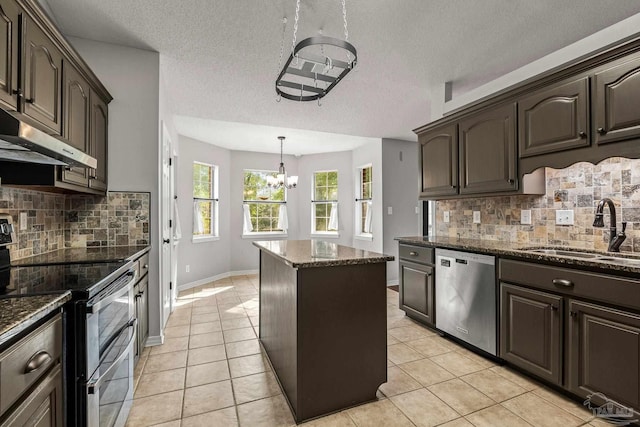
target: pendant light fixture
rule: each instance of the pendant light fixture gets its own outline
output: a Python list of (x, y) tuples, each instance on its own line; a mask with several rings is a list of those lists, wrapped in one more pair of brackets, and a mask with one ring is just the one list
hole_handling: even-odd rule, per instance
[[(300, 101), (312, 101), (317, 100), (320, 106), (320, 99), (327, 95), (355, 66), (357, 62), (357, 52), (354, 46), (348, 42), (348, 32), (346, 10), (346, 0), (342, 0), (342, 9), (344, 28), (344, 40), (321, 35), (304, 39), (296, 45), (296, 40), (299, 16), (300, 0), (297, 0), (291, 54), (279, 73), (275, 83), (278, 103), (281, 97), (291, 100)], [(284, 39), (284, 30), (280, 53), (279, 69), (282, 62)], [(286, 24), (286, 17), (283, 21), (283, 31)]]
[(285, 138), (284, 136), (279, 136), (277, 137), (280, 141), (280, 163), (278, 172), (277, 177), (269, 176), (267, 178), (267, 185), (272, 188), (277, 189), (282, 187), (286, 187), (288, 189), (296, 188), (298, 180), (298, 176), (292, 176), (288, 177), (284, 166), (283, 159), (283, 142)]

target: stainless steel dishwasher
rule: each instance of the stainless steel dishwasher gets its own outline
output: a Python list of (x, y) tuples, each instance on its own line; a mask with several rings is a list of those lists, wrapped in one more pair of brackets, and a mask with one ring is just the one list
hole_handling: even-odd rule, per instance
[(436, 249), (436, 276), (435, 293), (436, 327), (445, 332), (485, 351), (493, 355), (497, 355), (496, 324), (496, 300), (495, 257), (484, 255), (441, 249)]

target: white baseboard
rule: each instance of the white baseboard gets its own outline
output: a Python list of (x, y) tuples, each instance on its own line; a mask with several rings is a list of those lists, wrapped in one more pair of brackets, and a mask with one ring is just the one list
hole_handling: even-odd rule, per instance
[(393, 280), (388, 280), (387, 283), (387, 287), (390, 286), (395, 285), (399, 285), (399, 280), (397, 279)]
[(148, 347), (162, 345), (164, 341), (164, 335), (160, 335), (158, 336), (148, 336), (146, 341), (145, 343), (145, 347)]
[(209, 283), (213, 281), (224, 279), (230, 277), (240, 276), (245, 275), (258, 274), (260, 270), (241, 270), (239, 271), (232, 271), (209, 277), (195, 281), (180, 285), (178, 285), (178, 291), (184, 290), (200, 286)]

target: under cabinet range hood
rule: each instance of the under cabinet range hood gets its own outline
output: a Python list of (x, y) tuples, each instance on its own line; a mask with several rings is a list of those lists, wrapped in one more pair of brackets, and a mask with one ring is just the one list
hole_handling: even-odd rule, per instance
[(97, 168), (97, 160), (78, 149), (20, 120), (5, 110), (0, 109), (0, 160), (79, 167), (88, 168)]

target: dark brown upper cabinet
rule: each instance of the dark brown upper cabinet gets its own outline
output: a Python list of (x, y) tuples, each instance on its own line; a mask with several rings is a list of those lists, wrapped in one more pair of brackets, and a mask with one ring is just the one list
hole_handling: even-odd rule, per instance
[(556, 295), (501, 283), (500, 304), (500, 357), (507, 361), (557, 385), (562, 385), (562, 324), (563, 298)]
[(640, 108), (638, 108), (640, 96), (640, 57), (610, 68), (596, 74), (595, 79), (595, 90), (594, 103), (595, 119), (593, 123), (594, 134), (597, 144), (602, 144), (640, 138)]
[(457, 194), (458, 180), (458, 147), (457, 124), (452, 124), (439, 129), (436, 129), (419, 136), (419, 140), (421, 149), (421, 168), (422, 172), (421, 197), (426, 198), (436, 196), (440, 196), (453, 195)]
[(17, 5), (14, 0), (0, 0), (0, 107), (10, 111), (16, 111), (18, 108), (18, 59), (19, 22), (21, 10)]
[(459, 122), (459, 146), (460, 194), (471, 194), (501, 192), (517, 190), (516, 122), (516, 107), (514, 102), (477, 113)]
[(106, 102), (92, 90), (90, 94), (90, 154), (97, 159), (97, 168), (89, 170), (89, 187), (96, 190), (107, 191), (107, 152), (108, 130), (108, 107)]
[[(65, 61), (63, 64), (63, 109), (64, 113), (63, 128), (63, 137), (73, 146), (86, 153), (90, 152), (89, 124), (90, 118), (90, 89), (89, 84), (78, 71), (70, 62)], [(87, 187), (89, 183), (89, 174), (87, 168), (61, 168), (61, 181)]]
[(24, 36), (23, 45), (24, 52), (23, 56), (24, 72), (23, 84), (22, 113), (49, 129), (51, 133), (61, 135), (62, 116), (61, 112), (62, 62), (62, 52), (36, 23), (28, 16), (23, 19), (24, 27), (23, 32)]
[(589, 77), (582, 77), (534, 93), (524, 98), (518, 102), (519, 154), (520, 158), (590, 146), (589, 129)]
[[(630, 313), (592, 304), (569, 300), (569, 339), (567, 360), (568, 390), (582, 397), (598, 393), (623, 405), (633, 407), (636, 411), (640, 410), (640, 316)], [(607, 403), (597, 396), (591, 403), (595, 406)]]

